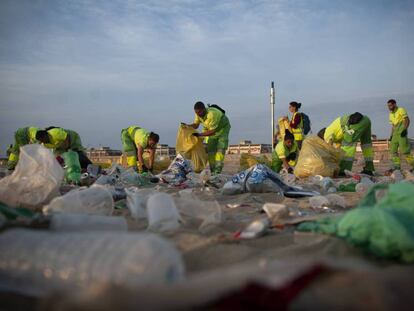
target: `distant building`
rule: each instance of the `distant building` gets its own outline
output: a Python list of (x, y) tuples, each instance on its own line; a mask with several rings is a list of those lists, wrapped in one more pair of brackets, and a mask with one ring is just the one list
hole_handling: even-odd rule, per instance
[(270, 153), (272, 152), (272, 148), (271, 144), (253, 144), (252, 141), (248, 140), (243, 140), (237, 145), (230, 145), (227, 150), (226, 154), (242, 154), (246, 153), (251, 154), (257, 154)]
[(97, 148), (91, 148), (86, 151), (86, 153), (88, 157), (93, 163), (108, 164), (117, 163), (121, 164), (122, 162), (121, 158), (122, 156), (122, 151), (118, 150), (111, 149), (110, 147), (101, 147)]
[(166, 144), (157, 144), (157, 145), (156, 149), (155, 154), (159, 156), (164, 156), (175, 157), (176, 155), (176, 151), (175, 147), (170, 147)]

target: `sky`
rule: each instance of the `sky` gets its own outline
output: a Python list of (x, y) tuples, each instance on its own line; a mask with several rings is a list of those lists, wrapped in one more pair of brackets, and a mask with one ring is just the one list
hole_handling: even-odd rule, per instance
[[(310, 116), (314, 133), (341, 115), (359, 111), (371, 117), (373, 132), (380, 137), (389, 137), (387, 99), (394, 98), (414, 118), (414, 1), (352, 0), (288, 0), (229, 1), (159, 0), (149, 1), (99, 0), (0, 0), (0, 154), (4, 154), (6, 146), (13, 142), (13, 132), (20, 126), (59, 126), (75, 130), (80, 134), (85, 147), (109, 146), (121, 149), (120, 130), (134, 124), (160, 134), (160, 143), (174, 145), (179, 122), (192, 122), (194, 116), (193, 105), (197, 101), (217, 104), (225, 109), (231, 123), (230, 143), (237, 143), (243, 138), (259, 143), (271, 143), (269, 91), (271, 81), (276, 82), (276, 117), (287, 115), (289, 101), (302, 102), (302, 111)], [(412, 128), (408, 136), (414, 136)]]

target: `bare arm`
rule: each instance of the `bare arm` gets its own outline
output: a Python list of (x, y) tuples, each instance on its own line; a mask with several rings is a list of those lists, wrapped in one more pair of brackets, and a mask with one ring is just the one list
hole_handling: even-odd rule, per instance
[(140, 166), (144, 165), (144, 161), (143, 156), (144, 149), (139, 145), (137, 147), (137, 153), (138, 161), (140, 165)]
[(206, 131), (204, 132), (199, 134), (199, 136), (203, 137), (206, 136), (211, 136), (215, 134), (216, 132), (216, 130), (208, 130), (210, 131)]
[(408, 116), (406, 118), (405, 117), (403, 121), (404, 129), (408, 129), (408, 128), (410, 124), (410, 120)]
[(283, 165), (283, 166), (287, 171), (289, 168), (290, 167), (286, 158), (284, 158), (282, 159)]

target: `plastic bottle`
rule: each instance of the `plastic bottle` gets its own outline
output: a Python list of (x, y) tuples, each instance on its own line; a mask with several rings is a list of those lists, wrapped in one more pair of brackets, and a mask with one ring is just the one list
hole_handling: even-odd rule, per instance
[(157, 193), (150, 196), (147, 203), (148, 226), (148, 230), (158, 232), (166, 232), (175, 230), (179, 228), (180, 224), (179, 225), (180, 216), (176, 206), (173, 199), (170, 194), (164, 193)]
[(82, 188), (72, 190), (66, 194), (52, 200), (48, 205), (43, 208), (43, 212), (47, 214), (50, 213), (83, 214), (98, 215), (104, 215), (108, 216), (112, 215), (114, 207), (114, 203), (111, 192), (106, 187), (97, 185), (86, 189)]
[(237, 237), (241, 239), (251, 239), (259, 237), (265, 234), (268, 230), (271, 224), (271, 223), (270, 219), (266, 217), (267, 218), (263, 218), (257, 219), (253, 221), (242, 231), (236, 234), (236, 238)]
[(184, 279), (184, 267), (180, 253), (166, 240), (153, 234), (108, 232), (52, 233), (45, 231), (16, 229), (8, 230), (0, 235), (0, 287), (4, 290), (22, 293), (33, 296), (47, 295), (50, 291), (65, 290), (75, 293), (95, 285), (103, 283), (115, 284), (123, 287), (132, 288), (145, 284), (162, 284), (178, 281)]
[(56, 214), (51, 217), (50, 229), (54, 231), (63, 232), (91, 231), (118, 231), (125, 232), (129, 229), (126, 221), (124, 217), (103, 216), (91, 215), (69, 214)]
[(339, 185), (338, 190), (338, 191), (345, 192), (355, 192), (356, 190), (356, 183), (354, 182), (350, 182), (352, 183), (344, 184)]

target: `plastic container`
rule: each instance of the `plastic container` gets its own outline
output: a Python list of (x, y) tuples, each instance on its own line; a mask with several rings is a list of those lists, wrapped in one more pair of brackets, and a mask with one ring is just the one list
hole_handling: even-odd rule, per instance
[(54, 213), (77, 214), (102, 215), (111, 216), (114, 208), (114, 203), (111, 192), (106, 187), (97, 185), (89, 188), (83, 188), (75, 189), (60, 197), (55, 198), (51, 203), (43, 208), (43, 212), (47, 214)]
[(181, 256), (172, 244), (160, 237), (152, 234), (109, 232), (53, 233), (29, 230), (16, 229), (6, 231), (0, 235), (0, 287), (4, 290), (12, 291), (34, 296), (42, 296), (57, 290), (65, 290), (75, 293), (100, 284), (114, 284), (129, 288), (146, 284), (162, 284), (175, 282), (184, 279), (184, 268)]
[(66, 182), (70, 183), (74, 183), (78, 184), (80, 182), (81, 178), (81, 168), (79, 160), (79, 156), (77, 152), (70, 150), (61, 155), (64, 160), (65, 166), (64, 165), (65, 171), (65, 178)]
[(98, 231), (102, 230), (107, 231), (116, 231), (125, 232), (129, 229), (126, 221), (124, 217), (101, 216), (93, 215), (65, 214), (56, 214), (51, 217), (50, 229), (54, 231), (63, 232), (91, 231)]
[(156, 232), (166, 232), (173, 231), (179, 228), (180, 224), (179, 222), (180, 216), (176, 206), (173, 199), (170, 194), (162, 193), (158, 193), (151, 195), (148, 199), (147, 205), (148, 225), (148, 230)]

